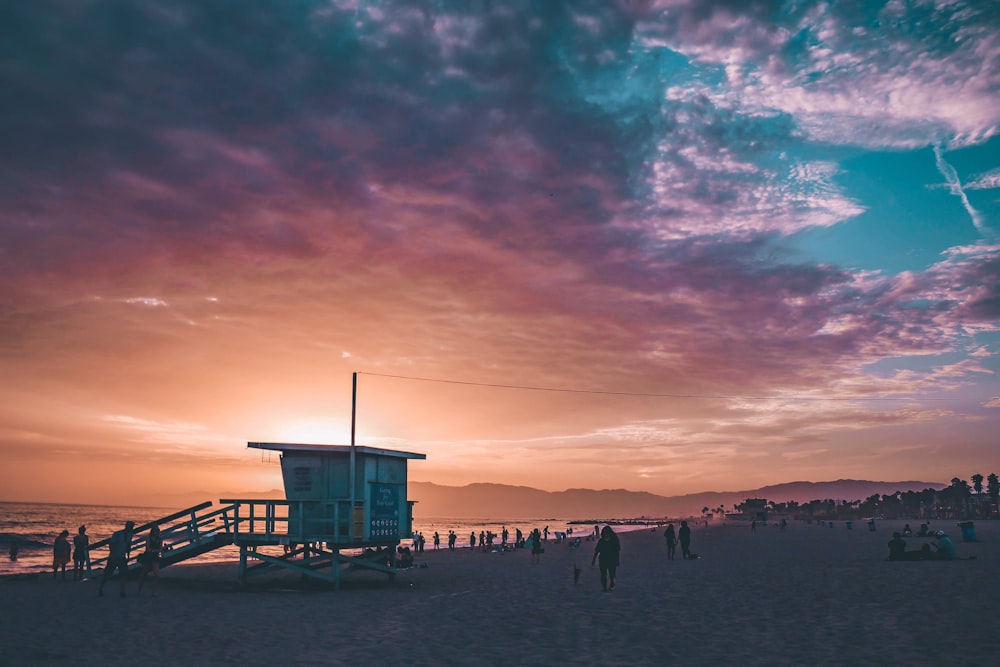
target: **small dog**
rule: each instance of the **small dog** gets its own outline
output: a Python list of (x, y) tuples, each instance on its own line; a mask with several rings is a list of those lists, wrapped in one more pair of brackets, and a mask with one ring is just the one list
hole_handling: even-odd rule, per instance
[(574, 562), (573, 571), (573, 576), (574, 584), (578, 584), (580, 579), (581, 574), (581, 570)]

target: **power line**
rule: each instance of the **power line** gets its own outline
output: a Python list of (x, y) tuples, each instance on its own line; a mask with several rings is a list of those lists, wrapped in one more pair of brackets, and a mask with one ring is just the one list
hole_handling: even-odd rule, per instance
[(957, 398), (892, 398), (888, 397), (854, 398), (842, 397), (760, 396), (719, 395), (634, 392), (546, 387), (465, 381), (435, 378), (429, 378), (359, 371), (358, 375), (364, 375), (387, 378), (436, 383), (546, 392), (641, 397), (687, 399), (746, 400), (763, 401), (767, 400), (782, 401), (870, 401), (893, 402), (931, 401), (957, 401)]

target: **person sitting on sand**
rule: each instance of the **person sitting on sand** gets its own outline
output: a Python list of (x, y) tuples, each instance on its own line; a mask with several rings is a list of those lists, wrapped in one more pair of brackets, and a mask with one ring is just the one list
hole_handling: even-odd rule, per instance
[(909, 523), (905, 524), (903, 529), (902, 534), (905, 537), (912, 536), (912, 528), (911, 530)]
[(889, 554), (887, 561), (906, 560), (906, 543), (902, 538), (899, 532), (894, 532), (892, 539), (888, 542)]
[(938, 530), (934, 535), (937, 541), (936, 547), (935, 558), (942, 560), (954, 560), (958, 558), (956, 549), (951, 539), (942, 530)]
[(918, 537), (925, 537), (929, 536), (929, 529), (927, 523), (922, 523), (919, 529), (918, 533)]
[(924, 544), (921, 550), (906, 550), (906, 543), (899, 532), (893, 532), (893, 538), (888, 542), (889, 552), (888, 561), (902, 561), (929, 560), (935, 557), (931, 550), (930, 545)]

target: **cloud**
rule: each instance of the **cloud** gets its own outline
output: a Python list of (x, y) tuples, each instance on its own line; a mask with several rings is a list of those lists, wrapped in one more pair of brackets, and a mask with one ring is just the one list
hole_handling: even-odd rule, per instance
[(1000, 396), (996, 397), (992, 397), (991, 399), (984, 403), (984, 407), (989, 408), (1000, 408)]
[(964, 2), (910, 5), (895, 2), (861, 7), (808, 1), (782, 10), (770, 3), (667, 2), (654, 3), (638, 23), (636, 33), (648, 47), (665, 47), (719, 68), (729, 86), (706, 84), (701, 89), (715, 99), (730, 99), (744, 108), (777, 111), (791, 115), (802, 130), (818, 141), (880, 147), (912, 148), (945, 141), (952, 147), (981, 143), (997, 133), (1000, 115), (992, 102), (1000, 75), (988, 62), (1000, 43), (996, 13), (981, 5)]
[(969, 190), (991, 189), (1000, 188), (1000, 168), (983, 173), (974, 175), (970, 181), (964, 185), (964, 189)]
[(934, 151), (937, 168), (942, 175), (946, 180), (951, 192), (959, 198), (977, 230), (981, 233), (985, 231), (981, 213), (973, 208), (963, 188), (957, 173), (953, 166), (944, 159), (942, 148), (938, 145), (934, 145)]
[(153, 307), (160, 307), (168, 305), (166, 301), (155, 297), (136, 297), (132, 298), (124, 299), (124, 302), (128, 304), (135, 304)]

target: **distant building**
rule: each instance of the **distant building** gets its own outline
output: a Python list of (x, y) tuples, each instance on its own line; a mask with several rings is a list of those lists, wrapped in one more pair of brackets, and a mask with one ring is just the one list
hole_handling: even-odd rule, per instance
[(755, 498), (748, 498), (741, 505), (736, 508), (740, 510), (739, 517), (748, 520), (767, 521), (768, 517), (768, 503), (767, 499)]

